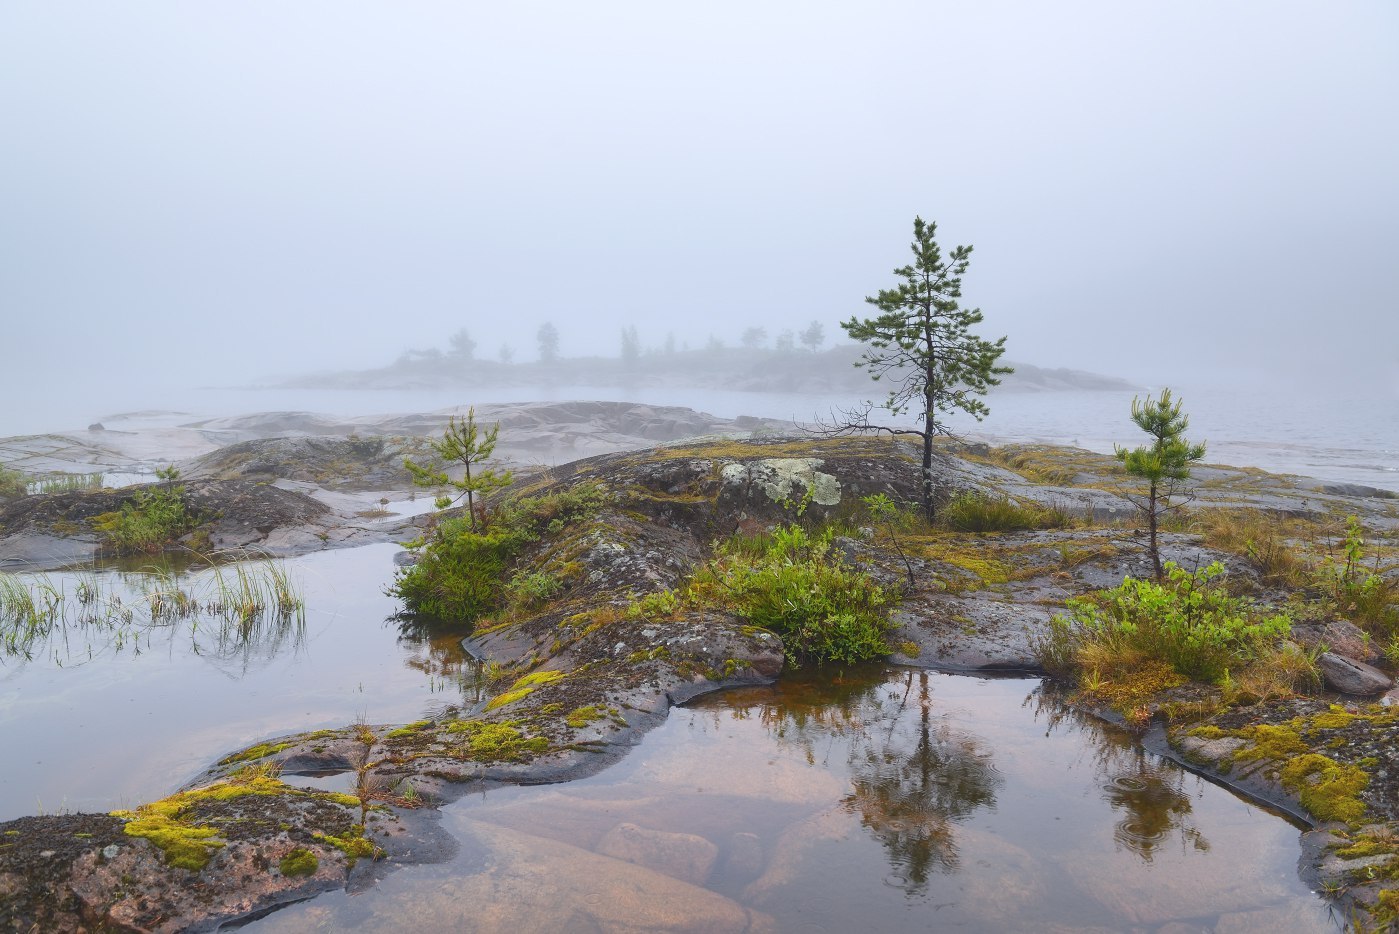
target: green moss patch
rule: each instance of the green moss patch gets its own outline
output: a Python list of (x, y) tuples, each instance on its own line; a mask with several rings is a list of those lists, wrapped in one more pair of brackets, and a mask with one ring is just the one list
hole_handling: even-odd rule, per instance
[(317, 792), (294, 788), (256, 769), (245, 768), (227, 780), (204, 787), (181, 792), (158, 801), (143, 805), (134, 811), (115, 811), (110, 815), (125, 821), (124, 832), (128, 836), (146, 839), (164, 854), (169, 865), (195, 872), (204, 869), (217, 851), (227, 844), (219, 828), (211, 821), (201, 821), (196, 815), (201, 806), (248, 797), (272, 797), (283, 796), (314, 799), (350, 807), (359, 807), (359, 799), (349, 795)]
[(385, 852), (365, 837), (363, 825), (355, 824), (345, 833), (339, 836), (317, 832), (313, 835), (316, 839), (334, 847), (345, 854), (351, 866), (360, 858), (369, 858), (378, 859)]
[(1341, 764), (1321, 754), (1309, 753), (1287, 761), (1280, 772), (1283, 786), (1296, 794), (1304, 807), (1316, 818), (1324, 821), (1335, 820), (1353, 823), (1364, 817), (1366, 808), (1358, 796), (1369, 784), (1369, 777), (1359, 768)]
[(461, 735), (464, 741), (463, 757), (481, 762), (504, 761), (520, 761), (548, 750), (548, 740), (541, 736), (528, 736), (518, 728), (520, 724), (514, 721), (497, 723), (474, 720), (451, 721), (447, 726), (448, 733)]
[(319, 867), (319, 861), (316, 855), (309, 850), (298, 848), (290, 851), (280, 860), (278, 867), (283, 875), (289, 877), (297, 877), (313, 875)]
[(265, 743), (253, 746), (220, 760), (219, 765), (228, 765), (233, 763), (254, 761), (275, 754), (293, 746), (294, 742), (287, 741), (275, 743)]
[(531, 673), (520, 678), (506, 691), (491, 700), (486, 706), (486, 710), (491, 710), (522, 699), (526, 697), (539, 687), (559, 681), (566, 676), (565, 672), (554, 670), (549, 670)]

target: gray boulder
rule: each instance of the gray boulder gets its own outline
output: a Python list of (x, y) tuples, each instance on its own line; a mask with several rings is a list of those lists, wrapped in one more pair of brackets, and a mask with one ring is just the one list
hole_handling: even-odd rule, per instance
[(1367, 664), (1355, 661), (1332, 652), (1325, 652), (1317, 660), (1326, 687), (1337, 692), (1359, 696), (1370, 696), (1384, 693), (1393, 686), (1393, 681), (1381, 671)]
[(1313, 623), (1297, 624), (1292, 627), (1292, 639), (1310, 649), (1315, 648), (1319, 645), (1336, 654), (1368, 664), (1373, 664), (1381, 657), (1378, 649), (1365, 631), (1346, 620), (1334, 620), (1324, 623)]

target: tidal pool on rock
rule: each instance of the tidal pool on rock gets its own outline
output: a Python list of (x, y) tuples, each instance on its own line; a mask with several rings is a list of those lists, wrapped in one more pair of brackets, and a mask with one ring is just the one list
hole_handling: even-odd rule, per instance
[(889, 668), (850, 674), (800, 673), (773, 687), (729, 691), (677, 710), (616, 765), (590, 778), (555, 786), (497, 788), (445, 807), (441, 819), (462, 845), (449, 863), (401, 870), (365, 892), (328, 894), (258, 920), (248, 931), (364, 930), (559, 931), (1136, 931), (1301, 932), (1335, 930), (1341, 926), (1297, 878), (1298, 828), (1140, 749), (1128, 735), (1067, 710), (1033, 680), (992, 680)]
[[(342, 727), (361, 719), (371, 723), (402, 723), (433, 715), (446, 706), (478, 699), (472, 662), (459, 645), (466, 627), (430, 628), (390, 618), (401, 606), (383, 591), (392, 577), (396, 545), (382, 544), (305, 555), (282, 563), (305, 601), (304, 621), (264, 619), (245, 633), (229, 633), (207, 614), (153, 625), (148, 620), (146, 591), (165, 585), (139, 571), (149, 560), (86, 572), (16, 576), (31, 586), (44, 579), (70, 596), (67, 624), (10, 652), (0, 639), (0, 730), (8, 749), (0, 770), (0, 821), (45, 811), (106, 811), (166, 796), (222, 756), (257, 742), (295, 731)], [(130, 624), (82, 623), (77, 617), (91, 612), (72, 597), (84, 581), (134, 610)], [(179, 586), (208, 596), (207, 571), (182, 574)]]

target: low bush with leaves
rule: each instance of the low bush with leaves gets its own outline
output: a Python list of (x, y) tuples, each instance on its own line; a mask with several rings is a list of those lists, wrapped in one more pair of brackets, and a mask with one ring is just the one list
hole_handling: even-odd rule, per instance
[(541, 572), (521, 575), (512, 574), (513, 564), (526, 547), (544, 534), (558, 533), (567, 525), (592, 517), (606, 501), (606, 493), (594, 484), (580, 484), (570, 489), (542, 496), (523, 497), (505, 502), (478, 531), (473, 531), (471, 519), (465, 515), (442, 520), (426, 536), (408, 545), (420, 554), (418, 562), (399, 571), (388, 592), (402, 599), (408, 612), (443, 619), (473, 621), (513, 600), (526, 606), (548, 599), (559, 590), (558, 582)]
[(868, 575), (848, 565), (833, 547), (834, 529), (813, 534), (796, 525), (764, 535), (735, 537), (721, 547), (713, 560), (679, 591), (645, 597), (635, 605), (638, 615), (670, 615), (686, 606), (717, 606), (729, 609), (746, 622), (781, 635), (788, 661), (794, 665), (810, 661), (850, 664), (882, 658), (891, 651), (887, 640), (892, 627), (888, 615), (897, 603), (897, 595), (874, 582)]
[(1069, 601), (1069, 614), (1055, 616), (1038, 646), (1042, 662), (1052, 672), (1067, 674), (1091, 674), (1102, 660), (1117, 658), (1149, 658), (1165, 664), (1182, 676), (1215, 684), (1276, 652), (1280, 642), (1291, 630), (1287, 616), (1265, 614), (1242, 598), (1231, 596), (1223, 585), (1224, 566), (1216, 563), (1191, 573), (1167, 561), (1163, 582), (1127, 578), (1119, 587)]
[(1399, 585), (1384, 575), (1377, 556), (1367, 566), (1363, 530), (1357, 517), (1349, 516), (1346, 531), (1339, 545), (1339, 554), (1332, 553), (1322, 560), (1316, 572), (1317, 585), (1326, 597), (1333, 601), (1338, 612), (1385, 640), (1395, 640), (1399, 635)]
[(118, 511), (98, 517), (95, 523), (97, 530), (104, 534), (109, 545), (120, 553), (155, 553), (163, 550), (202, 523), (202, 518), (185, 504), (183, 485), (174, 484), (179, 475), (177, 468), (171, 466), (157, 471), (162, 484), (139, 490)]

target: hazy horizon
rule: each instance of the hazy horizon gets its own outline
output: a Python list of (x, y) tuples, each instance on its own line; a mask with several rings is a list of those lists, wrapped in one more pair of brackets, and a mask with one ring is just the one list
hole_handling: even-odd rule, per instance
[(305, 3), (67, 5), (16, 1), (0, 11), (0, 290), (9, 350), (0, 385), (13, 405), (61, 383), (99, 398), (116, 388), (243, 385), (318, 371), (386, 365), (406, 349), (440, 346), (463, 327), (491, 359), (508, 342), (520, 360), (533, 358), (538, 325), (552, 320), (567, 354), (617, 354), (621, 328), (634, 324), (644, 345), (730, 343), (755, 322), (770, 335), (822, 321), (829, 343), (906, 259), (914, 214), (938, 222), (943, 245), (975, 244), (964, 301), (985, 311), (984, 337), (1007, 336), (1007, 358), (1122, 377), (1136, 382), (1317, 383), (1399, 399), (1399, 103), (1399, 7), (1379, 2), (1334, 6), (1265, 2), (1147, 8), (1109, 3), (710, 4), (693, 10), (636, 3), (508, 5)]

